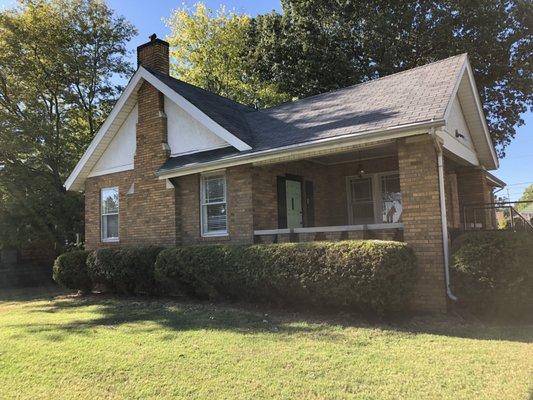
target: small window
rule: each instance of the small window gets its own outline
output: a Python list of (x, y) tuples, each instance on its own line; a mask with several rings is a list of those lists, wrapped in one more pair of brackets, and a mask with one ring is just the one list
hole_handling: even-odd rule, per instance
[(101, 235), (102, 241), (118, 241), (119, 237), (119, 193), (118, 188), (106, 188), (101, 190)]
[(226, 179), (224, 173), (213, 173), (215, 174), (203, 175), (201, 179), (201, 216), (202, 236), (227, 235), (227, 214), (226, 191)]
[(351, 209), (352, 223), (357, 224), (370, 224), (374, 223), (374, 207), (373, 194), (372, 177), (366, 177), (362, 178), (351, 178), (349, 186), (350, 191)]
[(381, 190), (382, 212), (382, 222), (387, 223), (394, 223), (401, 222), (402, 210), (402, 197), (400, 189), (400, 182), (398, 174), (394, 174), (390, 175), (381, 176)]

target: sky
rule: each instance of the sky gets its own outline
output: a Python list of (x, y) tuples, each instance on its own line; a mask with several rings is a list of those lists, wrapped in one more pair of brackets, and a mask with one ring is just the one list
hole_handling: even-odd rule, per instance
[[(163, 0), (106, 0), (111, 8), (134, 24), (138, 30), (138, 35), (129, 42), (128, 47), (131, 51), (131, 61), (135, 61), (135, 50), (137, 46), (146, 42), (152, 33), (156, 33), (162, 39), (169, 34), (169, 30), (162, 19), (169, 17), (172, 11), (185, 5), (191, 7), (195, 4), (196, 0), (189, 1)], [(510, 196), (510, 200), (518, 200), (526, 187), (533, 182), (533, 112), (528, 112), (522, 116), (526, 124), (517, 129), (516, 137), (506, 149), (506, 157), (500, 160), (500, 168), (493, 173), (508, 184), (503, 193)], [(218, 9), (222, 4), (228, 10), (233, 10), (239, 13), (244, 13), (252, 16), (274, 10), (280, 12), (281, 8), (278, 0), (203, 0), (210, 9)], [(10, 7), (16, 4), (16, 0), (0, 0), (0, 8)]]

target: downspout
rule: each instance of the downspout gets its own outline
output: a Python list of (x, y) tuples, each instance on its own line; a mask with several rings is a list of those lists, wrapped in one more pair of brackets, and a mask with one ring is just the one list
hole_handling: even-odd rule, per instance
[(444, 262), (445, 280), (447, 296), (453, 301), (457, 301), (458, 299), (452, 292), (450, 286), (449, 254), (449, 246), (448, 235), (447, 218), (445, 194), (444, 171), (443, 153), (442, 144), (436, 133), (435, 128), (431, 128), (429, 132), (433, 138), (437, 153), (438, 171), (439, 191), (441, 215), (441, 223), (443, 243)]

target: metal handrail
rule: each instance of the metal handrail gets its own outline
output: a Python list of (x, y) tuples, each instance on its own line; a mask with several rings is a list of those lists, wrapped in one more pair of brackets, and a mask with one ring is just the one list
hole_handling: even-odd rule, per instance
[(510, 230), (516, 231), (515, 217), (518, 216), (519, 220), (523, 223), (524, 229), (533, 231), (533, 227), (532, 223), (523, 217), (513, 206), (517, 204), (533, 203), (533, 201), (518, 201), (514, 202), (506, 201), (502, 201), (500, 202), (482, 203), (478, 203), (468, 204), (463, 206), (463, 229), (468, 231), (467, 214), (467, 210), (469, 209), (474, 211), (473, 216), (473, 220), (474, 228), (472, 229), (477, 229), (477, 210), (508, 209), (510, 217)]

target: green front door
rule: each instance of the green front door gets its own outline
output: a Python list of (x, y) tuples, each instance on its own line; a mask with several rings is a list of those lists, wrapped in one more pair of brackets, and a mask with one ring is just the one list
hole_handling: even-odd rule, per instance
[(297, 181), (290, 180), (286, 180), (286, 194), (287, 216), (287, 228), (294, 228), (303, 227), (302, 197), (302, 191), (301, 182)]

